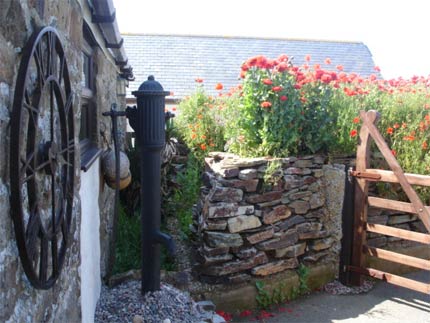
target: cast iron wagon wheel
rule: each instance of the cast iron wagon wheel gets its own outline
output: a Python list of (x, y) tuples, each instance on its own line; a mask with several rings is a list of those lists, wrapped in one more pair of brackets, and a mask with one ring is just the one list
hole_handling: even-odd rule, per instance
[(69, 242), (69, 233), (72, 221), (75, 159), (74, 146), (74, 121), (71, 85), (64, 51), (57, 33), (53, 27), (45, 27), (33, 33), (23, 51), (16, 83), (11, 121), (10, 158), (10, 194), (11, 211), (20, 258), (25, 272), (31, 284), (37, 289), (48, 289), (53, 285), (60, 275)]

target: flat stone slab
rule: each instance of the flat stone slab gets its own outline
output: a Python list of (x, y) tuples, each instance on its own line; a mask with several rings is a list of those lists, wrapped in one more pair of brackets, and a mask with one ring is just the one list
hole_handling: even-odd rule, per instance
[(285, 248), (277, 249), (275, 252), (275, 257), (278, 258), (282, 258), (286, 257), (290, 258), (297, 257), (305, 253), (306, 247), (306, 242), (304, 242)]
[(298, 240), (298, 236), (297, 232), (293, 233), (289, 233), (282, 236), (270, 240), (264, 241), (256, 245), (257, 249), (265, 251), (278, 249), (288, 247), (295, 244)]
[(290, 209), (285, 205), (281, 205), (274, 207), (273, 210), (263, 215), (263, 222), (266, 224), (272, 224), (284, 219), (290, 217), (292, 213)]
[(253, 215), (241, 215), (236, 217), (230, 218), (228, 220), (228, 228), (230, 233), (234, 233), (239, 232), (250, 229), (258, 228), (262, 225), (259, 218)]
[(238, 234), (232, 233), (226, 233), (218, 232), (206, 231), (205, 234), (205, 239), (208, 245), (213, 248), (226, 247), (238, 247), (242, 245), (243, 241), (242, 237)]
[(271, 229), (263, 231), (247, 236), (246, 239), (249, 243), (254, 244), (267, 240), (273, 237), (274, 233), (274, 229), (273, 228), (269, 228)]
[(239, 272), (244, 271), (265, 263), (269, 260), (264, 252), (260, 252), (254, 257), (247, 259), (228, 262), (221, 265), (217, 265), (206, 268), (202, 270), (202, 274), (203, 273), (209, 276), (222, 276)]
[(296, 258), (292, 258), (288, 259), (272, 262), (259, 266), (256, 267), (252, 269), (251, 274), (257, 276), (265, 276), (281, 272), (290, 269), (298, 267), (298, 262)]
[(214, 202), (239, 202), (242, 200), (243, 196), (243, 191), (240, 189), (228, 187), (214, 187), (210, 192), (208, 196), (209, 201)]
[(254, 205), (238, 205), (237, 203), (233, 203), (219, 202), (221, 203), (211, 204), (207, 207), (208, 219), (223, 218), (227, 218), (247, 214), (252, 214), (254, 211)]
[(257, 194), (251, 195), (245, 198), (246, 202), (249, 203), (254, 204), (272, 201), (277, 200), (282, 198), (283, 191), (271, 191), (271, 192), (267, 192), (263, 194)]

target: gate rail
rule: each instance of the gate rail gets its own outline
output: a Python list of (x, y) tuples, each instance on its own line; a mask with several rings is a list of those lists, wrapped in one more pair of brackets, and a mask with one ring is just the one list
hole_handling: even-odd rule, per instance
[[(430, 245), (430, 206), (425, 206), (416, 192), (411, 185), (430, 186), (430, 176), (404, 173), (387, 144), (375, 125), (379, 119), (379, 113), (373, 109), (367, 112), (360, 110), (360, 117), (363, 124), (360, 130), (356, 161), (356, 170), (349, 173), (355, 177), (354, 212), (354, 221), (351, 264), (345, 267), (350, 272), (349, 283), (353, 285), (362, 285), (364, 275), (372, 276), (390, 283), (430, 295), (430, 283), (425, 283), (409, 279), (372, 268), (366, 268), (366, 255), (430, 271), (430, 261), (366, 245), (366, 231), (400, 238)], [(423, 223), (429, 233), (420, 233), (402, 229), (390, 227), (385, 225), (367, 223), (368, 206), (416, 214)], [(376, 197), (367, 196), (369, 183), (376, 181), (399, 183), (410, 201), (410, 203)], [(373, 140), (387, 162), (391, 171), (369, 168), (371, 140)]]

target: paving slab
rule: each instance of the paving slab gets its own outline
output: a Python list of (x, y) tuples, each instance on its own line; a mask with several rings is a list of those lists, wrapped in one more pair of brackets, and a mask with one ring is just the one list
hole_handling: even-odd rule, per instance
[[(242, 318), (234, 319), (233, 322), (254, 322), (277, 323), (304, 322), (302, 323), (362, 323), (430, 323), (430, 295), (428, 295), (392, 285), (378, 280), (375, 285), (369, 292), (355, 295), (331, 295), (324, 291), (316, 292), (286, 304), (279, 308), (271, 311), (276, 316), (259, 321), (253, 318)], [(426, 283), (430, 283), (430, 271), (421, 271), (408, 274), (403, 276)]]

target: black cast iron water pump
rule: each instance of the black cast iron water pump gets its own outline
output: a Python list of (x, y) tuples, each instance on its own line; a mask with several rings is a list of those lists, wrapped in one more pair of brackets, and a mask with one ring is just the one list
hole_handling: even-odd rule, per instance
[(114, 118), (118, 116), (125, 116), (129, 119), (129, 123), (135, 132), (138, 146), (140, 150), (141, 193), (141, 229), (142, 243), (141, 247), (142, 263), (142, 294), (160, 289), (160, 271), (161, 267), (160, 244), (164, 245), (172, 257), (175, 253), (175, 243), (170, 236), (160, 231), (161, 213), (161, 192), (160, 188), (161, 176), (161, 151), (165, 144), (165, 98), (170, 92), (164, 91), (162, 85), (155, 80), (153, 76), (149, 76), (147, 81), (143, 82), (137, 91), (131, 92), (137, 99), (137, 107), (127, 107), (126, 111), (117, 111), (113, 109), (107, 114)]

